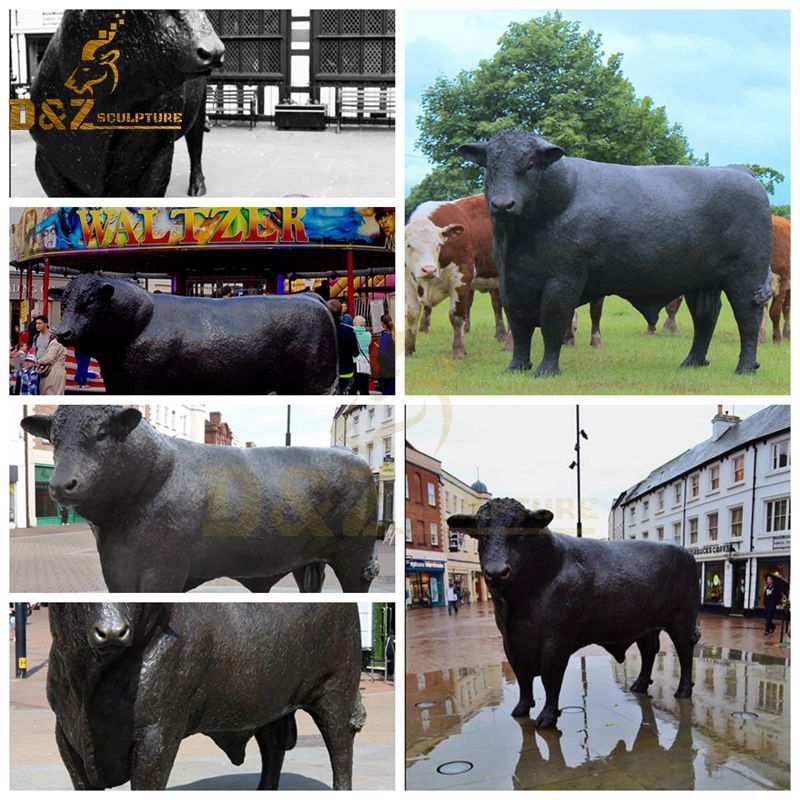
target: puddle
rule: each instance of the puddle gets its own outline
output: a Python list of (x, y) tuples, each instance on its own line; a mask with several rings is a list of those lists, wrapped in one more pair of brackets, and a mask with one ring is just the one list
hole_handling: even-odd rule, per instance
[[(539, 679), (534, 682), (535, 707), (530, 718), (512, 718), (511, 711), (518, 699), (518, 686), (508, 663), (475, 668), (455, 668), (406, 675), (406, 789), (719, 789), (789, 789), (790, 713), (789, 660), (717, 647), (697, 647), (695, 651), (693, 699), (678, 701), (673, 696), (681, 670), (673, 650), (657, 655), (649, 695), (634, 694), (626, 690), (637, 676), (640, 664), (637, 648), (630, 649), (623, 665), (604, 655), (572, 656), (560, 695), (561, 714), (557, 729), (535, 731), (534, 719), (544, 704), (544, 690)], [(454, 762), (472, 764), (472, 768), (462, 772), (447, 767)]]

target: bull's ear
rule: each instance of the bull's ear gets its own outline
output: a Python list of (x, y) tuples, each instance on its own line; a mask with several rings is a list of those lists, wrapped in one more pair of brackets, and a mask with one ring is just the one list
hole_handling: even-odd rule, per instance
[(442, 236), (447, 240), (456, 238), (462, 235), (465, 229), (463, 225), (457, 224), (451, 224), (446, 226), (442, 230)]
[(53, 287), (48, 289), (48, 299), (56, 301), (62, 301), (64, 292), (64, 287)]
[(457, 153), (465, 159), (486, 168), (487, 160), (487, 144), (484, 142), (462, 144), (457, 150)]
[(477, 521), (475, 515), (451, 515), (446, 521), (449, 529), (453, 531), (471, 535), (476, 535), (477, 525)]
[(101, 298), (105, 300), (110, 300), (113, 296), (115, 292), (115, 288), (113, 284), (107, 283), (103, 283), (99, 291)]
[(554, 517), (553, 513), (546, 509), (540, 509), (533, 511), (528, 511), (522, 526), (526, 529), (542, 529), (547, 527)]
[(108, 424), (111, 433), (113, 437), (120, 440), (124, 440), (139, 424), (142, 418), (142, 414), (138, 409), (132, 408), (125, 408), (112, 414)]
[(547, 143), (537, 150), (537, 159), (540, 167), (545, 168), (547, 167), (565, 155), (565, 151), (560, 147)]
[(24, 431), (32, 435), (45, 439), (49, 441), (50, 439), (53, 418), (52, 415), (32, 415), (22, 419), (20, 424)]

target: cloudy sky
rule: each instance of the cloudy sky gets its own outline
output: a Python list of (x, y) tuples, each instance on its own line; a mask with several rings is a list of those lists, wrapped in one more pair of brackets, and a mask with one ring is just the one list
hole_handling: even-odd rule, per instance
[[(407, 440), (416, 448), (442, 461), (443, 468), (471, 485), (479, 467), (481, 479), (495, 497), (513, 496), (530, 508), (546, 507), (555, 513), (554, 530), (575, 531), (576, 475), (568, 466), (573, 461), (576, 425), (575, 406), (459, 405), (444, 399), (421, 405), (409, 404), (407, 411)], [(581, 442), (582, 487), (584, 536), (607, 537), (607, 520), (612, 501), (623, 491), (662, 464), (711, 436), (711, 420), (718, 409), (710, 403), (674, 406), (648, 405), (581, 406), (581, 426), (590, 438)], [(725, 405), (724, 409), (745, 418), (765, 406)]]
[[(579, 21), (584, 31), (590, 28), (601, 35), (605, 53), (623, 52), (622, 70), (640, 97), (649, 94), (657, 105), (665, 105), (670, 121), (680, 123), (696, 156), (709, 152), (711, 164), (756, 163), (775, 168), (787, 177), (771, 198), (774, 204), (789, 204), (789, 143), (790, 123), (789, 78), (789, 14), (785, 11), (583, 10), (564, 9), (564, 18)], [(414, 150), (420, 94), (438, 74), (452, 78), (461, 69), (474, 67), (481, 58), (492, 57), (498, 39), (511, 21), (525, 21), (544, 14), (545, 10), (454, 11), (413, 11), (406, 14), (407, 47), (406, 52), (406, 192), (431, 170), (424, 157)]]

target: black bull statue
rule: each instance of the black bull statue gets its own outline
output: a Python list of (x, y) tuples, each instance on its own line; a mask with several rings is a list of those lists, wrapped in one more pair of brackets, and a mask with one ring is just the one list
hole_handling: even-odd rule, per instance
[[(164, 196), (169, 182), (175, 141), (185, 135), (191, 161), (189, 196), (198, 196), (207, 193), (201, 163), (205, 117), (206, 79), (223, 62), (224, 46), (202, 10), (135, 10), (118, 12), (95, 10), (67, 10), (45, 52), (30, 91), (37, 117), (30, 131), (36, 143), (36, 173), (47, 196), (146, 197)], [(100, 113), (115, 120), (117, 127), (95, 123), (75, 125), (74, 104), (85, 104), (88, 100), (92, 105), (92, 120)], [(149, 123), (143, 116), (139, 128), (120, 129), (117, 119), (134, 119), (139, 114), (170, 115)], [(60, 122), (52, 121), (42, 109), (51, 108), (58, 103), (53, 114)]]
[(253, 592), (266, 592), (285, 575), (292, 573), (302, 591), (320, 592), (326, 564), (332, 568), (345, 592), (367, 592), (379, 569), (376, 556), (377, 500), (372, 471), (367, 463), (344, 448), (281, 447), (277, 448), (239, 448), (200, 444), (163, 435), (143, 420), (139, 409), (108, 406), (61, 406), (54, 415), (34, 415), (22, 419), (22, 427), (29, 433), (53, 442), (55, 467), (49, 484), (50, 494), (63, 506), (70, 506), (89, 521), (95, 537), (105, 582), (111, 592), (184, 592), (216, 577), (232, 577)]
[(359, 692), (361, 654), (359, 616), (356, 604), (126, 603), (51, 604), (49, 611), (52, 639), (47, 678), (47, 697), (56, 717), (56, 741), (75, 789), (104, 789), (130, 782), (132, 790), (165, 789), (181, 740), (198, 732), (208, 735), (236, 766), (244, 763), (246, 743), (255, 736), (261, 753), (262, 771), (258, 789), (277, 789), (285, 751), (293, 749), (298, 735), (294, 715), (299, 708), (309, 713), (323, 735), (333, 769), (333, 789), (351, 789), (354, 736), (367, 720)]
[(533, 706), (533, 679), (540, 675), (546, 692), (546, 704), (536, 720), (537, 727), (553, 727), (559, 715), (558, 699), (570, 655), (586, 645), (599, 644), (621, 663), (630, 645), (637, 643), (642, 655), (641, 671), (630, 690), (647, 692), (662, 630), (667, 632), (676, 647), (682, 671), (675, 697), (691, 697), (693, 648), (700, 636), (696, 621), (701, 600), (695, 560), (686, 549), (670, 543), (628, 540), (606, 542), (551, 533), (547, 527), (554, 515), (548, 510), (529, 511), (514, 499), (496, 499), (482, 505), (475, 516), (458, 515), (447, 518), (448, 529), (477, 537), (481, 568), (493, 598), (496, 623), (502, 635), (505, 652), (520, 686), (520, 699), (512, 714), (526, 717)]

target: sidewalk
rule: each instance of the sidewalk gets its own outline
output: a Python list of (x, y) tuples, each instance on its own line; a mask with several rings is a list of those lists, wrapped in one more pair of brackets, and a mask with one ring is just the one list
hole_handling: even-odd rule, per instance
[[(495, 623), (492, 602), (486, 602), (459, 607), (459, 614), (448, 617), (446, 608), (406, 609), (406, 673), (425, 672), (455, 665), (472, 667), (498, 663), (505, 658), (500, 634)], [(760, 618), (741, 618), (701, 613), (699, 620), (701, 634), (700, 645), (724, 647), (759, 654), (790, 658), (790, 643), (779, 644), (779, 631), (768, 637), (763, 635), (764, 623)], [(589, 655), (608, 654), (602, 647), (589, 646), (575, 655)], [(672, 644), (667, 635), (662, 633), (661, 650), (672, 650)]]
[[(94, 537), (87, 524), (10, 529), (10, 588), (12, 592), (41, 594), (60, 592), (106, 592), (107, 588), (103, 579)], [(377, 551), (381, 574), (371, 583), (370, 592), (393, 592), (395, 587), (395, 548), (378, 541)], [(230, 579), (222, 578), (208, 582), (192, 591), (196, 592), (248, 592), (241, 584)], [(272, 588), (273, 593), (299, 593), (293, 576), (287, 576)], [(341, 593), (341, 587), (332, 570), (327, 567), (323, 593)]]
[[(28, 679), (10, 681), (10, 739), (11, 789), (72, 789), (71, 783), (59, 755), (53, 734), (55, 718), (47, 702), (45, 692), (50, 638), (46, 608), (30, 616), (27, 628)], [(362, 699), (367, 712), (367, 724), (355, 739), (353, 789), (394, 789), (395, 692), (393, 684), (371, 679), (363, 673), (361, 683)], [(198, 734), (183, 741), (167, 788), (174, 789), (256, 789), (260, 774), (260, 757), (255, 740), (249, 744), (245, 764), (236, 768), (208, 737)], [(330, 765), (327, 753), (318, 730), (309, 716), (303, 712), (297, 712), (298, 743), (295, 749), (287, 753), (280, 789), (325, 789), (331, 787)], [(10, 645), (10, 674), (14, 675), (14, 647)]]

